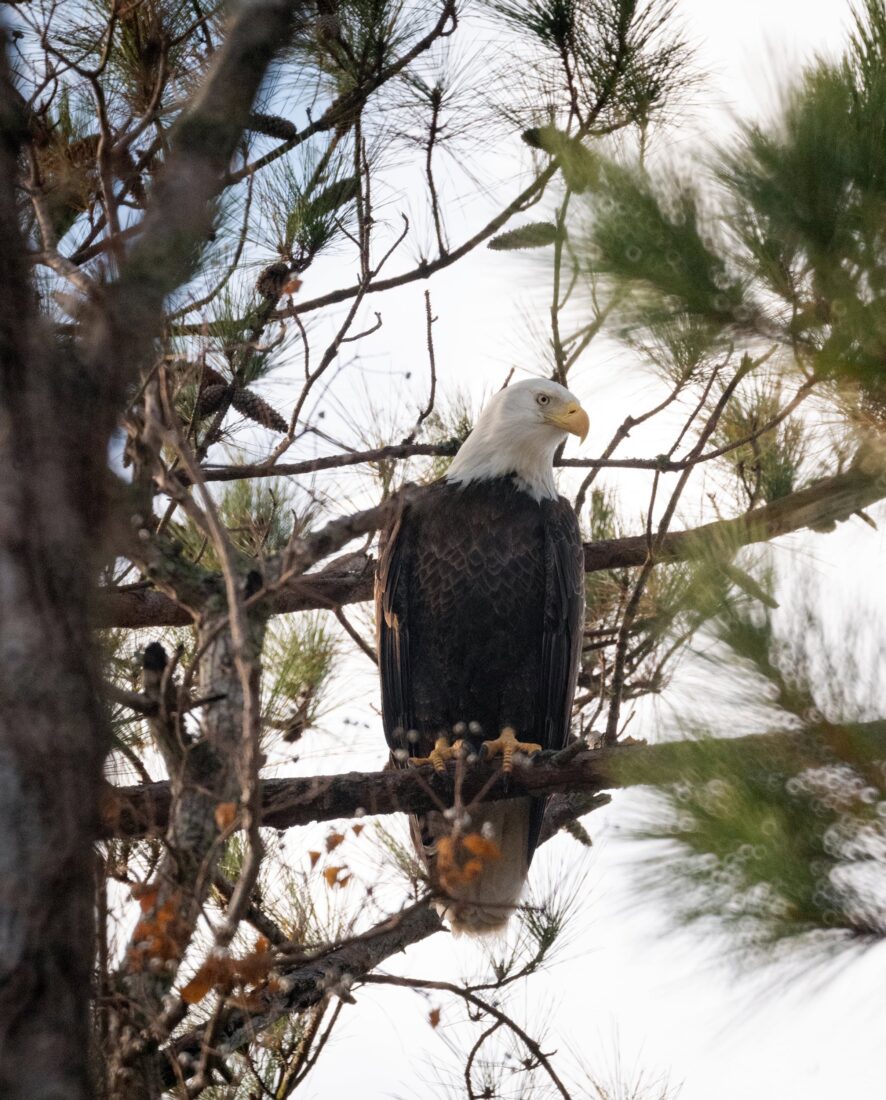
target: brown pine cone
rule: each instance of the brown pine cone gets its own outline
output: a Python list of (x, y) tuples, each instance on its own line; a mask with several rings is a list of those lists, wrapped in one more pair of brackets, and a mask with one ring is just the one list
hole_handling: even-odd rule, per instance
[(290, 273), (289, 266), (283, 262), (277, 262), (267, 267), (259, 274), (256, 284), (256, 291), (265, 298), (275, 300), (282, 295), (290, 279)]
[(228, 381), (219, 373), (207, 365), (196, 365), (197, 376), (202, 390), (214, 385), (229, 385)]
[(235, 391), (232, 400), (232, 404), (237, 411), (265, 427), (283, 434), (288, 431), (288, 424), (267, 402), (252, 391), (246, 388)]
[(252, 112), (248, 118), (247, 129), (283, 141), (288, 141), (298, 137), (298, 129), (292, 122), (281, 117), (260, 112)]
[(222, 382), (204, 387), (198, 396), (196, 404), (195, 414), (198, 419), (204, 418), (216, 412), (221, 406), (230, 389), (227, 383)]

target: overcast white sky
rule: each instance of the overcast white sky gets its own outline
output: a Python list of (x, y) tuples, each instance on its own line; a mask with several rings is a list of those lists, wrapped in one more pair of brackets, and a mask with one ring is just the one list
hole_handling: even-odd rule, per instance
[[(558, 1049), (575, 1068), (570, 1051), (602, 1078), (611, 1078), (618, 1060), (629, 1077), (634, 1069), (682, 1083), (681, 1100), (880, 1100), (886, 1093), (882, 1050), (886, 953), (876, 952), (822, 984), (798, 983), (787, 989), (772, 981), (739, 976), (717, 957), (720, 946), (690, 936), (664, 936), (667, 915), (637, 892), (630, 870), (637, 849), (618, 835), (639, 795), (626, 793), (587, 821), (596, 845), (587, 859), (572, 839), (558, 838), (541, 851), (532, 869), (535, 877), (586, 872), (585, 901), (561, 963), (531, 981), (510, 1007), (531, 1029), (546, 1024), (546, 1050)], [(677, 0), (708, 77), (694, 139), (682, 130), (672, 136), (688, 148), (699, 134), (727, 137), (731, 116), (766, 113), (783, 76), (815, 52), (836, 52), (844, 40), (851, 5), (841, 0)], [(437, 1032), (426, 1023), (426, 1008), (409, 992), (369, 988), (345, 1012), (340, 1028), (307, 1089), (308, 1096), (411, 1097), (427, 1090), (442, 1096), (441, 1080), (453, 1079), (452, 1095), (464, 1095), (460, 1063), (446, 1046), (447, 1035), (459, 1042), (454, 1022), (462, 1010), (447, 1010)], [(525, 270), (506, 275), (500, 258), (483, 251), (472, 265), (434, 279), (432, 290), (440, 324), (437, 352), (446, 374), (477, 393), (498, 384), (517, 357), (529, 293)], [(852, 522), (824, 540), (798, 536), (782, 554), (792, 553), (826, 585), (836, 609), (864, 606), (883, 622), (886, 603), (882, 578), (884, 536)], [(635, 406), (634, 382), (606, 383), (618, 373), (617, 355), (610, 350), (596, 370), (580, 376), (575, 386), (599, 429), (592, 451)], [(390, 964), (392, 972), (453, 980), (482, 966), (475, 946), (438, 937)], [(348, 758), (347, 766), (378, 766), (384, 754), (382, 734), (369, 704), (376, 699), (373, 670), (365, 669), (348, 686), (352, 700), (331, 723), (368, 722), (365, 758)], [(416, 322), (396, 346), (375, 345), (384, 364), (406, 362), (421, 348), (421, 288), (412, 288), (408, 301)], [(310, 766), (315, 768), (336, 737), (315, 743)], [(649, 714), (643, 732), (655, 738), (655, 713)], [(836, 564), (849, 558), (855, 565), (849, 577)], [(645, 453), (639, 439), (629, 453)]]

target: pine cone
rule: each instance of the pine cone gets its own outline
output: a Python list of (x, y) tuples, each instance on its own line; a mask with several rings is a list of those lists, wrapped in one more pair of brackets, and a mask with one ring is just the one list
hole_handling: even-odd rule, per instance
[(256, 291), (266, 299), (277, 300), (283, 293), (290, 279), (290, 273), (289, 266), (283, 262), (277, 262), (265, 268), (258, 277), (256, 284)]
[(214, 385), (229, 385), (228, 381), (219, 373), (212, 368), (204, 364), (204, 365), (196, 365), (197, 377), (201, 385), (202, 390)]
[(230, 389), (227, 383), (222, 382), (221, 384), (214, 384), (204, 387), (199, 394), (196, 404), (195, 414), (198, 419), (204, 418), (216, 412), (221, 406)]
[(265, 427), (285, 435), (288, 430), (288, 424), (265, 400), (249, 389), (238, 389), (232, 397), (232, 404), (237, 411)]
[(247, 126), (249, 130), (283, 141), (295, 140), (298, 134), (297, 127), (290, 121), (281, 117), (258, 112), (254, 112), (250, 114)]

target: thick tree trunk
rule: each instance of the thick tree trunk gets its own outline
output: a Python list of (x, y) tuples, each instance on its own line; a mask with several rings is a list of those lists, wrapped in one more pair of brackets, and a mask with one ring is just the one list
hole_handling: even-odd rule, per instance
[(268, 65), (296, 22), (297, 5), (287, 0), (254, 0), (233, 6), (223, 49), (218, 50), (201, 90), (176, 127), (175, 145), (135, 243), (118, 276), (83, 305), (85, 340), (65, 348), (40, 329), (25, 261), (14, 189), (23, 130), (0, 31), (0, 751), (0, 1097), (76, 1100), (89, 1096), (89, 1006), (93, 945), (93, 856), (104, 731), (88, 629), (90, 598), (100, 557), (108, 481), (106, 444), (127, 392), (161, 332), (163, 299), (192, 273), (198, 248), (211, 231), (215, 197)]
[(13, 193), (20, 124), (9, 88), (4, 49), (0, 49), (0, 488), (0, 1094), (5, 1098), (89, 1098), (89, 1004), (93, 948), (93, 847), (104, 725), (96, 694), (87, 623), (86, 597), (92, 582), (90, 536), (101, 490), (104, 442), (95, 430), (76, 435), (91, 419), (92, 394), (70, 361), (54, 357), (36, 322)]

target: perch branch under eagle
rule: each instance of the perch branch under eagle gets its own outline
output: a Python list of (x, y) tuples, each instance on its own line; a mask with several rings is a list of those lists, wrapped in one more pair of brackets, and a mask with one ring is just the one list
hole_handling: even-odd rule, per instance
[[(570, 433), (586, 438), (589, 417), (569, 390), (550, 380), (527, 380), (503, 389), (489, 402), (443, 478), (412, 499), (383, 536), (376, 587), (379, 660), (385, 733), (396, 762), (425, 757), (438, 763), (456, 751), (455, 738), (470, 752), (502, 753), (506, 767), (512, 752), (563, 747), (567, 739), (581, 647), (584, 600), (582, 545), (577, 521), (569, 502), (557, 495), (553, 473), (554, 454)], [(472, 808), (471, 838), (477, 850), (457, 874), (445, 873), (452, 863), (452, 824), (436, 812), (412, 820), (414, 839), (441, 897), (440, 906), (454, 930), (482, 933), (502, 928), (517, 905), (537, 841), (544, 812), (544, 801), (526, 798)]]

